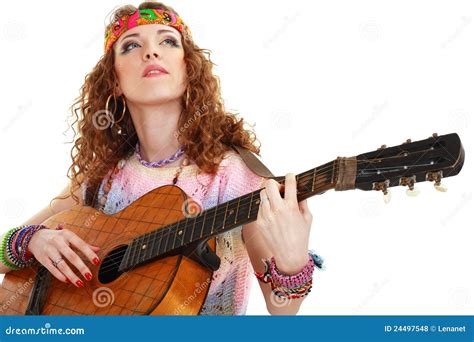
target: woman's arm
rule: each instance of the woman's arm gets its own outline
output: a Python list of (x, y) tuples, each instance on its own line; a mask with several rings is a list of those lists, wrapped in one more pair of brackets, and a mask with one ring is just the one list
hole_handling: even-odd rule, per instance
[[(65, 199), (56, 199), (49, 205), (27, 220), (21, 225), (25, 225), (40, 224), (45, 221), (50, 217), (60, 212), (71, 208), (77, 204), (71, 196)], [(64, 188), (59, 195), (59, 198), (69, 194), (71, 185), (70, 184)], [(0, 262), (0, 274), (8, 273), (11, 269), (7, 267)], [(78, 203), (82, 205), (82, 189), (78, 188), (74, 193), (79, 199), (80, 203)], [(2, 241), (5, 233), (0, 236), (0, 241)], [(8, 258), (5, 252), (5, 255), (10, 262), (12, 262)]]
[[(261, 203), (257, 220), (243, 227), (243, 236), (254, 271), (263, 272), (265, 267), (261, 259), (270, 259), (273, 255), (279, 270), (286, 274), (296, 274), (304, 268), (308, 261), (308, 246), (309, 234), (312, 222), (312, 215), (305, 200), (298, 203), (296, 193), (296, 182), (294, 174), (286, 174), (285, 186), (279, 184), (274, 180), (268, 180), (264, 182), (265, 187), (260, 193)], [(258, 281), (266, 302), (267, 309), (270, 314), (292, 315), (297, 313), (305, 297), (292, 299), (281, 298), (273, 293), (270, 284)], [(284, 189), (284, 199), (278, 192)]]
[[(243, 236), (249, 257), (255, 272), (264, 272), (265, 267), (261, 259), (268, 259), (274, 255), (267, 244), (263, 235), (256, 222), (253, 222), (243, 226)], [(261, 290), (264, 296), (268, 312), (272, 315), (296, 315), (305, 297), (293, 299), (280, 298), (273, 293), (269, 283), (265, 283), (258, 281)], [(293, 273), (299, 272), (305, 265), (305, 262), (299, 269), (297, 268)]]

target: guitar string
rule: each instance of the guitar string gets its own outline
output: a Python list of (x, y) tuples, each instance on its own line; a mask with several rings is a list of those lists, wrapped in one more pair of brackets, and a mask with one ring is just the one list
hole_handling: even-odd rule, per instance
[[(178, 223), (189, 220), (189, 218), (183, 219), (156, 230), (151, 231), (141, 235), (133, 240), (131, 241), (138, 241), (139, 238), (143, 239), (143, 242), (153, 234), (159, 234), (163, 235), (160, 238), (162, 241), (172, 235), (176, 233), (172, 230), (180, 225)], [(313, 178), (317, 175), (321, 176), (322, 175), (328, 173), (329, 169), (334, 167), (334, 164), (336, 164), (335, 170), (338, 171), (339, 164), (335, 162), (337, 160), (322, 165), (321, 170), (319, 170), (316, 168), (302, 173), (300, 178), (299, 176), (297, 182), (302, 182), (308, 181), (310, 177)], [(243, 206), (250, 205), (251, 202), (246, 201), (252, 197), (252, 192), (241, 197), (240, 198), (240, 204)], [(108, 257), (114, 262), (122, 258), (124, 252), (117, 252), (109, 255)], [(202, 214), (204, 211), (195, 218), (194, 225), (200, 224), (204, 224), (205, 220), (199, 221), (199, 219), (205, 217)], [(367, 162), (372, 162), (372, 159), (365, 159), (363, 160), (356, 160), (356, 164), (359, 164)], [(225, 214), (226, 210), (221, 211), (219, 210), (214, 215), (217, 219), (218, 215)], [(315, 187), (321, 185), (317, 183), (323, 183), (326, 181), (322, 179), (322, 182), (316, 180)], [(139, 253), (137, 249), (131, 257), (133, 258), (139, 255)], [(109, 268), (103, 269), (104, 271), (116, 267), (112, 264)], [(238, 198), (229, 201), (229, 206), (231, 202), (237, 202)], [(217, 210), (213, 208), (207, 209), (205, 211)], [(220, 206), (224, 207), (226, 203), (222, 203)], [(420, 151), (418, 152), (424, 152), (432, 149)], [(319, 175), (317, 171), (321, 171)], [(257, 190), (260, 191), (264, 188)], [(193, 242), (192, 239), (189, 243)], [(164, 228), (166, 232), (163, 231)], [(192, 238), (194, 234), (193, 231)], [(178, 248), (183, 246), (178, 246)], [(116, 256), (119, 258), (114, 258)]]
[[(178, 227), (180, 222), (185, 221), (180, 219), (180, 221), (173, 223), (162, 228), (151, 232), (146, 233), (138, 237), (143, 239), (143, 242), (145, 242), (146, 238), (150, 238), (151, 234), (156, 234), (160, 233), (162, 235), (159, 240), (163, 240), (173, 234), (176, 234), (176, 231), (172, 232), (175, 227)], [(302, 176), (298, 178), (298, 182), (299, 181), (307, 180), (307, 176), (311, 175), (313, 179), (313, 173), (317, 175), (316, 168), (315, 172), (310, 170), (301, 174)], [(246, 200), (251, 197), (252, 193), (242, 196), (240, 202), (244, 205), (251, 204), (246, 202)], [(110, 256), (112, 259), (115, 255), (119, 255), (119, 260), (122, 256), (122, 252), (118, 252), (115, 254), (111, 254)], [(200, 214), (196, 219), (195, 226), (197, 222), (203, 224), (204, 220), (201, 222), (197, 220), (205, 216)], [(139, 255), (139, 249), (133, 252), (132, 259)], [(218, 211), (215, 213), (215, 217), (224, 213), (225, 215), (225, 211), (223, 212)], [(325, 169), (325, 170), (329, 169), (332, 165), (330, 165), (321, 168), (321, 170)], [(372, 160), (362, 160), (357, 162), (361, 162), (370, 161)], [(334, 161), (329, 163), (323, 165), (323, 166), (329, 164), (334, 164)], [(237, 201), (238, 198), (228, 202)], [(218, 209), (210, 208), (209, 210), (216, 210)], [(336, 165), (336, 170), (338, 169), (338, 165)], [(165, 233), (162, 229), (166, 229)], [(193, 242), (192, 239), (189, 243)], [(178, 246), (177, 249), (182, 246)], [(116, 262), (116, 259), (112, 260)], [(319, 175), (324, 174), (320, 173)], [(165, 251), (167, 252), (171, 250)], [(113, 268), (113, 264), (111, 267)], [(193, 235), (194, 237), (194, 230)], [(429, 150), (424, 150), (427, 151)], [(138, 240), (133, 240), (136, 241)]]

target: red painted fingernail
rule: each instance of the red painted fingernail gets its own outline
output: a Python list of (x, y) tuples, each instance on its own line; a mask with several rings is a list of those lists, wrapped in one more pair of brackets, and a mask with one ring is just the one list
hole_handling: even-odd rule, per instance
[(99, 258), (95, 257), (93, 260), (93, 263), (96, 265), (98, 265), (100, 261), (99, 262)]
[(79, 279), (76, 283), (77, 287), (83, 287), (84, 285), (84, 283), (80, 280)]
[(86, 274), (85, 272), (85, 277), (87, 280), (91, 280), (92, 276), (92, 274), (88, 272)]

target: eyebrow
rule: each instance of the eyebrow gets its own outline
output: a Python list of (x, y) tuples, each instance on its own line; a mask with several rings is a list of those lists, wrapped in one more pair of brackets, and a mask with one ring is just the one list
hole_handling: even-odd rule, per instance
[[(138, 37), (140, 36), (139, 33), (134, 33), (123, 37), (119, 42), (119, 44), (125, 40), (126, 39), (130, 37)], [(175, 34), (175, 32), (167, 29), (159, 29), (157, 32), (158, 35), (166, 32)]]

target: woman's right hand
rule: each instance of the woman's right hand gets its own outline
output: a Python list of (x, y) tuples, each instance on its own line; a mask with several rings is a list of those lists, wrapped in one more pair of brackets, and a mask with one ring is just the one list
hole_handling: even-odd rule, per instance
[(84, 282), (73, 272), (67, 263), (63, 260), (58, 263), (56, 268), (52, 262), (62, 258), (67, 259), (82, 275), (85, 280), (90, 280), (92, 277), (92, 273), (85, 263), (71, 247), (73, 247), (82, 252), (89, 260), (92, 264), (99, 265), (99, 259), (96, 253), (101, 247), (91, 245), (87, 243), (70, 230), (64, 229), (59, 230), (51, 229), (41, 229), (33, 234), (27, 248), (28, 251), (33, 254), (37, 261), (47, 268), (58, 280), (65, 282), (70, 282), (74, 284), (78, 287), (84, 286)]

